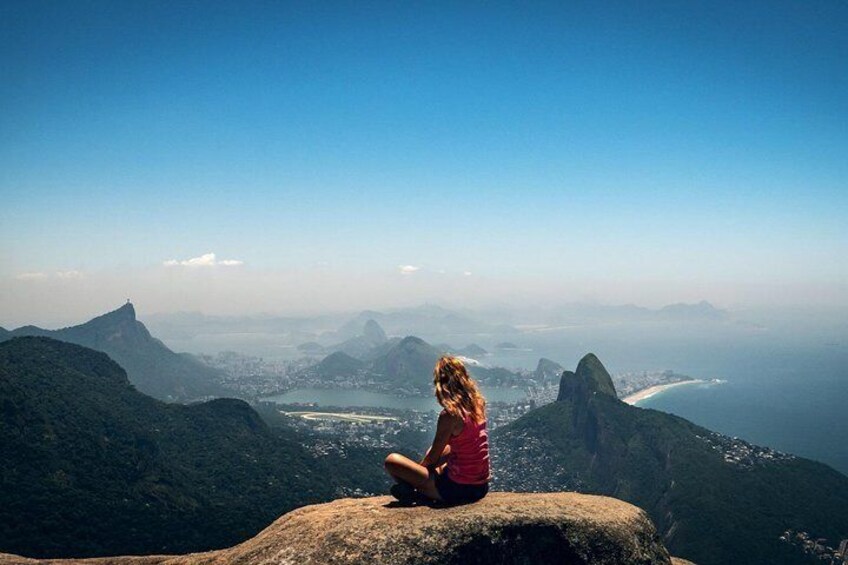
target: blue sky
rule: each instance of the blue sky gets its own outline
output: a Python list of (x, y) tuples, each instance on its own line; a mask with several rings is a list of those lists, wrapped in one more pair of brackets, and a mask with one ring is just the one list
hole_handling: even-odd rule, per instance
[[(52, 292), (62, 292), (62, 281), (86, 279), (75, 292), (94, 304), (106, 288), (150, 296), (151, 309), (181, 309), (173, 267), (162, 265), (211, 253), (243, 264), (205, 271), (239, 270), (239, 285), (286, 275), (313, 285), (308, 275), (361, 281), (361, 297), (375, 281), (410, 299), (434, 298), (460, 281), (410, 292), (409, 278), (439, 274), (482, 277), (507, 293), (562, 288), (570, 297), (640, 301), (641, 294), (611, 289), (643, 285), (645, 303), (704, 298), (727, 303), (761, 297), (763, 288), (792, 287), (789, 300), (848, 302), (848, 9), (844, 2), (720, 2), (457, 3), (55, 2), (6, 2), (0, 6), (0, 277), (6, 299), (0, 307), (20, 314), (42, 295), (33, 287), (50, 279)], [(236, 287), (227, 286), (191, 306), (210, 309)], [(256, 300), (244, 309), (286, 310), (279, 302)], [(317, 309), (324, 299), (320, 293), (309, 298)], [(403, 264), (419, 268), (403, 275)]]

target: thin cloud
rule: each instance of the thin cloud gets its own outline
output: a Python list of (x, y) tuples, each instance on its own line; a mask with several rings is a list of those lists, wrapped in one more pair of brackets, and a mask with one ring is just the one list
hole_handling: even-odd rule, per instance
[(81, 279), (85, 276), (81, 271), (75, 270), (69, 270), (65, 271), (56, 271), (55, 276), (61, 279), (72, 280), (76, 280)]
[(399, 268), (400, 273), (404, 275), (409, 275), (415, 273), (415, 272), (420, 270), (420, 267), (411, 265), (400, 265)]
[(200, 256), (183, 260), (171, 259), (163, 262), (163, 266), (168, 267), (189, 267), (193, 268), (202, 267), (213, 267), (217, 266), (228, 267), (244, 265), (244, 261), (233, 259), (228, 259), (216, 260), (216, 253), (207, 253)]
[(464, 271), (463, 274), (465, 276), (471, 276), (472, 274), (472, 272), (470, 271)]
[(44, 280), (48, 278), (47, 274), (43, 272), (25, 272), (17, 275), (14, 277), (18, 280), (27, 281), (31, 281)]

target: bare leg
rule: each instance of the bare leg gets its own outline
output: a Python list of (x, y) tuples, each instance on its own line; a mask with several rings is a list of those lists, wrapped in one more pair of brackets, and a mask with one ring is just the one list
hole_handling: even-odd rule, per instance
[(386, 470), (392, 478), (399, 482), (403, 481), (409, 484), (419, 492), (428, 497), (435, 500), (442, 500), (435, 485), (435, 479), (436, 473), (430, 473), (427, 468), (404, 456), (396, 453), (393, 453), (386, 457), (384, 464)]

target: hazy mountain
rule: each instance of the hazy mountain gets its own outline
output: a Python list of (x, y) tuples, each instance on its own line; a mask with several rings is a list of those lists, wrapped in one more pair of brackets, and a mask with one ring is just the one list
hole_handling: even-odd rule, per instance
[(44, 337), (22, 337), (0, 343), (0, 451), (3, 455), (0, 476), (0, 551), (43, 557), (194, 551), (230, 545), (251, 536), (282, 513), (303, 504), (333, 498), (342, 479), (306, 452), (300, 437), (284, 430), (270, 430), (249, 406), (240, 400), (222, 399), (188, 406), (167, 404), (141, 394), (130, 383), (124, 370), (103, 353)]
[(558, 401), (535, 410), (493, 433), (495, 467), (498, 488), (509, 490), (555, 491), (572, 490), (616, 496), (647, 510), (672, 553), (704, 565), (731, 563), (785, 563), (804, 562), (797, 550), (791, 550), (777, 539), (786, 528), (799, 529), (832, 541), (848, 537), (848, 478), (826, 465), (763, 448), (712, 432), (670, 414), (628, 405), (617, 399), (609, 374), (597, 358), (590, 354), (582, 359), (575, 372), (563, 372)]
[(466, 357), (475, 358), (484, 356), (488, 355), (488, 351), (483, 348), (475, 343), (471, 343), (463, 348), (457, 350), (455, 353)]
[(625, 323), (664, 322), (684, 323), (725, 321), (731, 319), (730, 312), (716, 307), (705, 301), (697, 303), (682, 303), (667, 305), (660, 308), (650, 308), (632, 304), (616, 305), (588, 303), (573, 303), (554, 306), (512, 308), (506, 307), (495, 310), (485, 310), (478, 313), (479, 318), (493, 322), (497, 321), (519, 326), (528, 326), (526, 330), (533, 331), (533, 326), (558, 326), (589, 325), (608, 322)]
[(153, 313), (142, 318), (151, 330), (164, 339), (185, 340), (201, 335), (240, 334), (275, 334), (288, 343), (295, 343), (305, 341), (335, 328), (350, 316), (347, 314), (339, 314), (303, 317), (294, 317), (263, 315), (241, 316), (221, 316), (209, 315), (198, 312)]
[(547, 358), (540, 358), (533, 374), (535, 380), (540, 383), (551, 382), (556, 382), (563, 373), (564, 369), (561, 365)]
[(458, 334), (500, 333), (515, 332), (515, 329), (486, 321), (480, 318), (473, 313), (465, 311), (461, 312), (444, 308), (434, 304), (427, 304), (410, 308), (402, 308), (385, 312), (363, 311), (338, 329), (338, 334), (346, 338), (359, 335), (361, 326), (370, 319), (376, 321), (390, 335), (414, 335), (425, 336), (429, 339), (442, 340)]
[(723, 320), (728, 318), (728, 312), (714, 307), (713, 305), (706, 301), (702, 301), (696, 304), (679, 303), (665, 306), (658, 311), (658, 316), (664, 319), (685, 321), (692, 320)]
[(372, 319), (369, 319), (364, 326), (362, 334), (368, 340), (375, 344), (379, 344), (384, 343), (387, 339), (387, 335), (379, 324)]
[(360, 333), (336, 345), (328, 347), (327, 350), (342, 352), (352, 357), (363, 359), (374, 356), (372, 354), (374, 349), (384, 344), (388, 341), (386, 334), (378, 323), (372, 319), (368, 319), (363, 325)]
[(219, 370), (211, 368), (188, 355), (181, 355), (172, 351), (159, 340), (151, 336), (143, 324), (137, 320), (134, 308), (129, 302), (116, 310), (100, 316), (80, 325), (57, 330), (47, 330), (33, 326), (25, 326), (7, 333), (5, 337), (0, 336), (0, 340), (20, 336), (45, 336), (85, 346), (106, 353), (126, 370), (132, 384), (145, 394), (167, 401), (185, 401), (226, 395), (227, 391), (218, 384), (224, 376)]
[(362, 360), (366, 362), (372, 362), (376, 359), (383, 356), (403, 340), (401, 337), (390, 337), (384, 343), (374, 347), (362, 356)]
[(323, 353), (325, 349), (322, 345), (316, 342), (312, 341), (310, 342), (302, 343), (297, 346), (298, 351), (311, 355)]
[(315, 371), (324, 376), (331, 377), (340, 377), (349, 376), (358, 372), (366, 365), (363, 362), (343, 352), (339, 351), (331, 354), (325, 358), (314, 367)]
[(372, 361), (369, 368), (377, 377), (385, 381), (397, 384), (400, 387), (425, 392), (431, 390), (434, 366), (442, 352), (418, 337), (408, 336), (392, 347), (384, 354)]

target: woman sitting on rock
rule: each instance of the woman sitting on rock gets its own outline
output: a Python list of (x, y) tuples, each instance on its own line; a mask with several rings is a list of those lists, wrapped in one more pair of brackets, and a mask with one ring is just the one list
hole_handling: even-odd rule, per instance
[(435, 397), (443, 408), (438, 418), (437, 428), (432, 445), (419, 463), (397, 453), (390, 454), (385, 460), (385, 468), (397, 484), (393, 485), (390, 492), (401, 502), (413, 502), (420, 495), (432, 500), (453, 504), (473, 502), (483, 498), (488, 493), (488, 483), (491, 479), (488, 446), (488, 433), (486, 427), (485, 400), (460, 359), (452, 356), (443, 356), (437, 362), (434, 371)]

